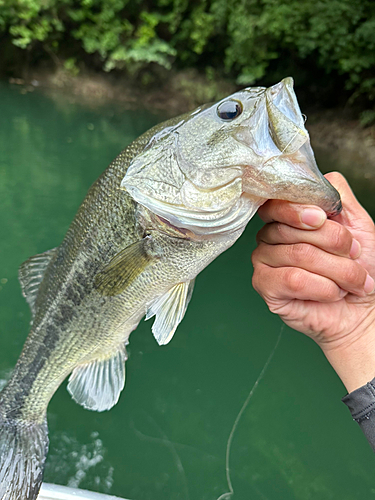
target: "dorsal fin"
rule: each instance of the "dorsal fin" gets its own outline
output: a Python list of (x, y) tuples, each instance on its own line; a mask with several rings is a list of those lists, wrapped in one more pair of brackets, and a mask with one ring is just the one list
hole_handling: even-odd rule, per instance
[(40, 284), (43, 278), (45, 270), (56, 252), (57, 248), (54, 248), (43, 253), (32, 256), (20, 266), (18, 275), (23, 295), (30, 307), (33, 318), (35, 314), (35, 304)]
[(76, 367), (71, 374), (67, 388), (73, 399), (85, 408), (90, 410), (101, 411), (108, 410), (117, 403), (121, 392), (125, 384), (125, 362), (127, 358), (126, 353), (125, 346), (121, 346), (111, 357), (103, 359), (98, 359), (93, 361)]
[(147, 311), (145, 320), (149, 319), (155, 315), (156, 317), (152, 327), (153, 334), (159, 345), (165, 345), (171, 340), (179, 323), (180, 323), (184, 316), (192, 295), (195, 280), (190, 280), (192, 281), (179, 283), (172, 288), (166, 293), (152, 302)]

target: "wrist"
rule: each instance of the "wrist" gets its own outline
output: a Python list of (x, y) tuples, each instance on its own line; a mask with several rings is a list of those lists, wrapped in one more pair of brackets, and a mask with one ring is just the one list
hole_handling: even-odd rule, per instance
[(350, 334), (340, 345), (333, 347), (325, 346), (321, 346), (326, 357), (342, 381), (349, 393), (371, 381), (375, 376), (375, 315), (373, 314), (364, 321), (360, 328)]

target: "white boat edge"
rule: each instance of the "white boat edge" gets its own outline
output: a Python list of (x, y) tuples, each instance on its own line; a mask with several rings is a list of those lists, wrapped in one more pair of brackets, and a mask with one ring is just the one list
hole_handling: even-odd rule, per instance
[(90, 491), (73, 488), (53, 484), (43, 483), (37, 500), (127, 500), (122, 498), (93, 492)]

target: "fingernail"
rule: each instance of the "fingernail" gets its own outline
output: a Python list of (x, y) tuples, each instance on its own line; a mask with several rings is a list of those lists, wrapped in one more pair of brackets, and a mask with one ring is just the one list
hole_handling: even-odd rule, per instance
[(364, 287), (364, 291), (368, 294), (373, 292), (374, 290), (374, 284), (375, 284), (374, 280), (371, 276), (367, 275), (367, 276)]
[(351, 258), (355, 259), (359, 257), (361, 253), (361, 247), (359, 242), (355, 239), (352, 240), (352, 245), (350, 250), (350, 254), (349, 254)]
[(310, 227), (317, 228), (321, 226), (324, 222), (326, 220), (326, 216), (324, 212), (321, 210), (317, 208), (308, 208), (304, 209), (301, 215), (301, 221), (306, 225)]

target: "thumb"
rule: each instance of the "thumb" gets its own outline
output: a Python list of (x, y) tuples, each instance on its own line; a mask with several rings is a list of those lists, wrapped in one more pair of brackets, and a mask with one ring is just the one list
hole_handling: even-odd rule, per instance
[(343, 209), (341, 213), (331, 219), (338, 222), (346, 227), (355, 231), (368, 231), (373, 229), (373, 221), (367, 212), (357, 200), (348, 183), (343, 175), (337, 172), (332, 172), (325, 175), (327, 179), (338, 191), (341, 197)]

